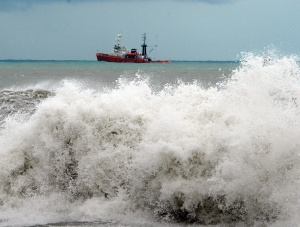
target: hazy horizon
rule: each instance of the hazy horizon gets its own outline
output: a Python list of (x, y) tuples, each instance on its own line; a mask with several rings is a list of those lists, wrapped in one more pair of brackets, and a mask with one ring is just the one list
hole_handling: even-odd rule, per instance
[(56, 0), (52, 1), (40, 0), (0, 0), (0, 20), (5, 23), (0, 23), (1, 34), (0, 59), (26, 59), (49, 60), (95, 60), (95, 52), (108, 53), (113, 49), (116, 35), (122, 31), (123, 37), (122, 44), (129, 48), (137, 48), (141, 51), (142, 34), (147, 33), (148, 52), (154, 44), (158, 46), (149, 56), (156, 59), (163, 59), (197, 61), (234, 61), (240, 59), (241, 52), (261, 53), (271, 48), (275, 49), (283, 55), (300, 55), (300, 26), (298, 22), (300, 18), (299, 10), (300, 6), (300, 1), (290, 0), (267, 0), (263, 1), (253, 0), (164, 0), (160, 1), (156, 0), (114, 0), (110, 1), (100, 0)]

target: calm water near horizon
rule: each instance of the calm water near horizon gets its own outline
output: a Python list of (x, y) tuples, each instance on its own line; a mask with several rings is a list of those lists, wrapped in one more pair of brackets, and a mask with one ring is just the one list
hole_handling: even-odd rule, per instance
[(138, 64), (112, 63), (92, 61), (32, 61), (10, 60), (0, 61), (0, 65), (1, 87), (28, 84), (35, 85), (41, 81), (56, 82), (66, 79), (75, 79), (86, 82), (92, 82), (92, 86), (96, 84), (100, 86), (112, 86), (119, 77), (133, 79), (137, 76), (147, 77), (151, 83), (162, 86), (168, 83), (175, 83), (179, 80), (190, 83), (196, 80), (206, 85), (210, 83), (214, 84), (218, 81), (222, 80), (223, 75), (227, 76), (237, 67), (239, 63), (232, 61), (216, 62), (212, 61), (196, 62), (176, 61), (166, 64)]
[(240, 62), (187, 62), (175, 61), (169, 64), (128, 64), (91, 61), (0, 61), (0, 226), (137, 226), (171, 226), (298, 226), (300, 207), (300, 141), (300, 68), (296, 58), (287, 56), (275, 57), (268, 61), (260, 56), (248, 55)]

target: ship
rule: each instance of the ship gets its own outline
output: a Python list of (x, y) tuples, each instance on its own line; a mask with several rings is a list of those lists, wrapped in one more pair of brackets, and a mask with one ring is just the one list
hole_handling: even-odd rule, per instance
[(129, 51), (125, 48), (127, 47), (121, 45), (121, 41), (122, 35), (123, 34), (119, 33), (116, 38), (117, 43), (109, 54), (101, 53), (96, 53), (97, 60), (100, 61), (110, 62), (127, 63), (169, 63), (172, 61), (170, 60), (152, 60), (147, 54), (146, 34), (145, 32), (142, 36), (142, 40), (143, 42), (141, 46), (142, 48), (142, 53), (138, 52), (137, 49), (133, 48)]

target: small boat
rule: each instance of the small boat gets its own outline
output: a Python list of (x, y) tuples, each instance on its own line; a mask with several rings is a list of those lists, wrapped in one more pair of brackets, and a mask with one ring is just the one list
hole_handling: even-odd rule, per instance
[(109, 54), (101, 53), (96, 53), (97, 60), (100, 61), (126, 63), (169, 63), (172, 61), (170, 60), (153, 60), (149, 57), (147, 55), (146, 34), (145, 32), (142, 37), (143, 42), (141, 46), (142, 46), (142, 53), (138, 52), (137, 49), (134, 48), (129, 51), (125, 48), (127, 47), (121, 45), (121, 42), (122, 34), (119, 33), (116, 38), (117, 43)]

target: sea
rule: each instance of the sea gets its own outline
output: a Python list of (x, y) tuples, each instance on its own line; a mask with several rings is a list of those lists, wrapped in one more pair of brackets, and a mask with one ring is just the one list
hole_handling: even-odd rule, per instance
[(0, 226), (23, 226), (46, 227), (54, 226), (141, 227), (167, 226), (171, 227), (194, 226), (232, 227), (255, 226), (300, 226), (300, 68), (298, 57), (293, 55), (243, 53), (237, 61), (175, 61), (165, 64), (112, 63), (92, 61), (60, 61), (0, 60)]

